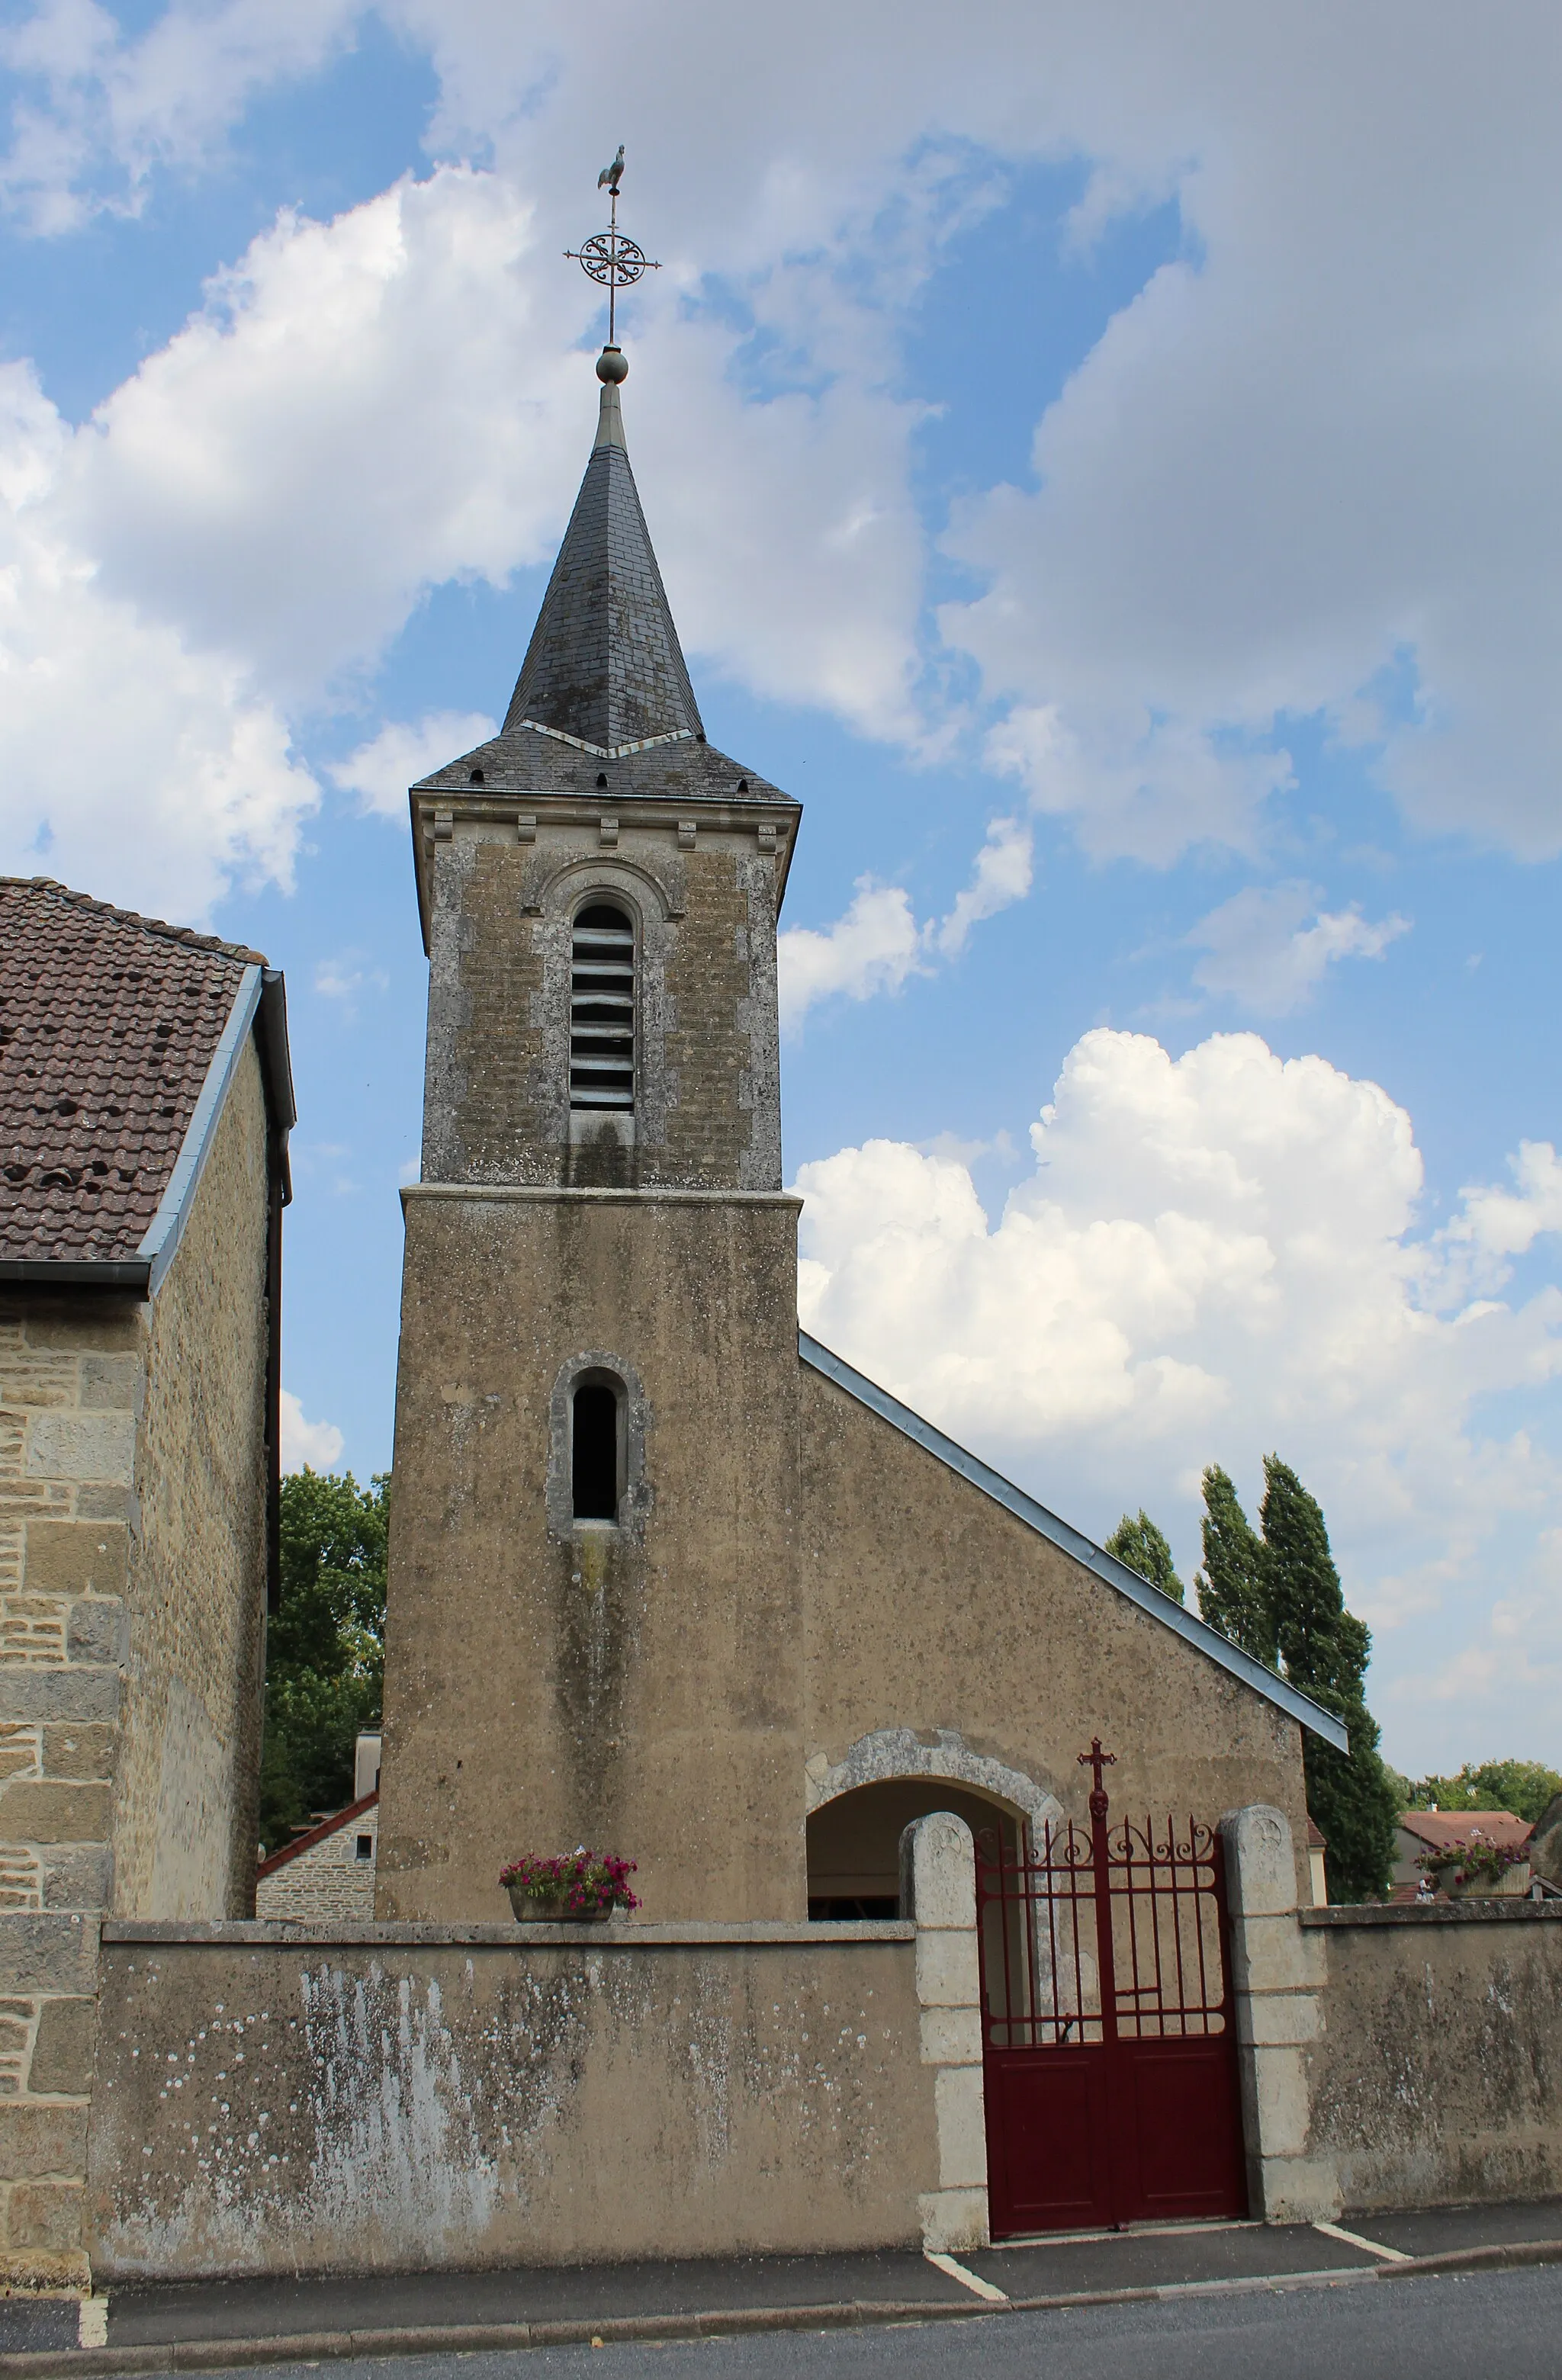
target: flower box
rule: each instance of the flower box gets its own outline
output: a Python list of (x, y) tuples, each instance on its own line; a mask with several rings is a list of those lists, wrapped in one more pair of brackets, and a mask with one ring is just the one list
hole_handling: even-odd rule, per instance
[(628, 1878), (635, 1870), (635, 1863), (592, 1852), (581, 1846), (574, 1853), (550, 1856), (524, 1855), (502, 1870), (498, 1881), (506, 1890), (518, 1923), (600, 1923), (640, 1906), (639, 1899), (628, 1887)]
[(506, 1887), (515, 1920), (521, 1923), (600, 1923), (607, 1921), (614, 1913), (612, 1906), (574, 1907), (563, 1895), (547, 1897), (529, 1893), (512, 1884)]

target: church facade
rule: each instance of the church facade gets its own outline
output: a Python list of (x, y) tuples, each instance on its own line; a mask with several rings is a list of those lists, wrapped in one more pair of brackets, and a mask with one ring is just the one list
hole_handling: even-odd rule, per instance
[[(800, 812), (786, 794), (706, 742), (628, 465), (616, 352), (607, 350), (597, 441), (502, 734), (411, 789), (414, 847), (431, 969), (422, 1180), (408, 1190), (380, 1787), (262, 1882), (258, 1918), (123, 1914), (103, 1921), (81, 2236), (94, 2281), (516, 2266), (911, 2247), (957, 2255), (999, 2238), (1247, 2215), (1300, 2223), (1374, 2208), (1555, 2195), (1562, 2166), (1554, 2040), (1562, 1903), (1314, 1908), (1303, 1797), (1303, 1729), (1341, 1743), (1338, 1724), (797, 1327), (795, 1200), (781, 1182), (775, 932)], [(634, 1860), (641, 1909), (600, 1926), (514, 1921), (497, 1880), (502, 1864), (584, 1845)], [(1504, 2090), (1481, 2054), (1495, 1992), (1504, 2007)]]
[(623, 357), (606, 349), (594, 446), (501, 734), (411, 789), (413, 852), (431, 971), (421, 1181), (408, 1190), (389, 1591), (378, 1917), (460, 1923), (503, 1917), (502, 1864), (584, 1843), (634, 1859), (647, 1922), (894, 1916), (898, 1839), (910, 1818), (948, 1808), (1006, 1842), (1085, 1803), (1077, 1755), (1098, 1734), (1117, 1752), (1114, 1806), (1207, 1819), (1246, 1803), (1278, 1807), (1305, 1844), (1301, 1729), (1340, 1735), (1335, 1721), (797, 1328), (797, 1200), (782, 1187), (775, 930), (801, 810), (788, 795), (707, 743), (628, 463), (622, 412)]

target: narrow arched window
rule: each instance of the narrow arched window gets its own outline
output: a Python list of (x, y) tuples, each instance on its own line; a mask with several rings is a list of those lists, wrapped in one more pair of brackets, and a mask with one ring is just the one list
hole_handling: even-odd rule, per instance
[(573, 1110), (632, 1111), (634, 1103), (635, 1048), (635, 939), (631, 918), (616, 904), (597, 900), (581, 908), (574, 920), (571, 962), (570, 1045), (570, 1105)]
[(576, 1521), (617, 1522), (620, 1488), (620, 1397), (613, 1384), (599, 1378), (581, 1380), (575, 1389), (572, 1401), (571, 1457), (573, 1515)]

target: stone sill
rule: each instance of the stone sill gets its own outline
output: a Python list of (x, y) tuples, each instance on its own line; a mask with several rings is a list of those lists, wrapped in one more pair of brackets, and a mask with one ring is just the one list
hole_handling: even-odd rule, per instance
[(372, 1923), (237, 1920), (202, 1922), (175, 1921), (104, 1921), (101, 1935), (105, 1945), (281, 1947), (543, 1948), (571, 1951), (601, 1948), (629, 1949), (680, 1947), (700, 1949), (721, 1946), (826, 1948), (847, 1943), (886, 1944), (914, 1943), (918, 1930), (912, 1922), (896, 1921), (701, 1923), (509, 1924)]
[(1532, 1900), (1514, 1896), (1482, 1899), (1474, 1896), (1440, 1902), (1333, 1906), (1301, 1909), (1297, 1913), (1303, 1927), (1334, 1928), (1443, 1925), (1467, 1924), (1562, 1923), (1562, 1900)]

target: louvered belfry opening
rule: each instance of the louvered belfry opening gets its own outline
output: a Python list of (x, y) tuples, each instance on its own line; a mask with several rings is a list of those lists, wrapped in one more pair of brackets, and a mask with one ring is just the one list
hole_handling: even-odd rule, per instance
[(598, 900), (583, 907), (574, 920), (571, 971), (570, 1052), (570, 1105), (573, 1110), (632, 1112), (634, 1102), (635, 1039), (635, 940), (632, 920), (617, 905)]

